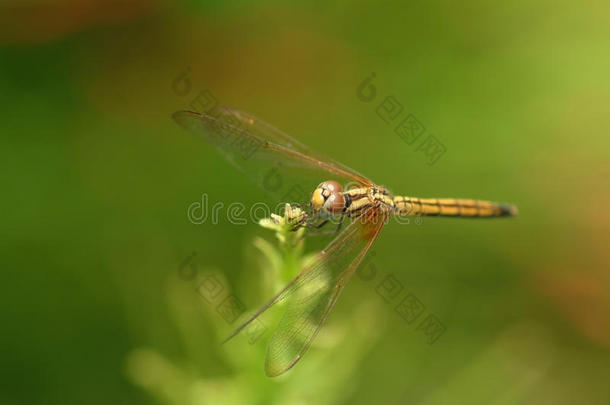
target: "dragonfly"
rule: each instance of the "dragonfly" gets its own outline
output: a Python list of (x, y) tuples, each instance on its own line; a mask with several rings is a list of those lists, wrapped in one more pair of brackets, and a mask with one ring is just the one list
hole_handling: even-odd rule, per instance
[(265, 373), (271, 377), (278, 376), (292, 368), (305, 354), (329, 316), (341, 293), (356, 271), (390, 217), (432, 216), (470, 218), (488, 218), (511, 217), (517, 215), (516, 205), (469, 199), (445, 198), (419, 198), (396, 195), (350, 168), (324, 156), (302, 144), (282, 131), (250, 114), (231, 107), (215, 107), (205, 112), (182, 110), (174, 113), (173, 118), (178, 124), (210, 143), (233, 164), (251, 178), (278, 201), (280, 205), (296, 201), (299, 214), (293, 230), (301, 228), (319, 229), (330, 222), (348, 223), (294, 278), (235, 329), (225, 341), (234, 337), (271, 307), (280, 302), (286, 302), (285, 310), (268, 343), (265, 361)]

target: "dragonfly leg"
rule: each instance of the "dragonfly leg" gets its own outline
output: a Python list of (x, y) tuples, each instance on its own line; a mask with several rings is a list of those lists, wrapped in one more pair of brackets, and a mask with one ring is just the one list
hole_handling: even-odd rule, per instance
[(303, 227), (307, 229), (318, 229), (325, 225), (328, 221), (329, 220), (324, 220), (319, 223), (314, 225), (311, 222), (301, 221), (295, 224), (290, 230), (291, 231), (296, 231), (301, 228)]
[(341, 228), (345, 217), (343, 216), (342, 216), (340, 221), (335, 231), (335, 233), (339, 233), (339, 232)]
[(315, 225), (307, 224), (309, 228), (314, 229), (319, 229), (325, 225), (330, 221), (326, 220), (322, 220), (321, 222)]
[[(342, 217), (338, 225), (335, 229), (331, 231), (317, 232), (312, 232), (305, 234), (308, 236), (316, 236), (329, 235), (338, 234), (341, 228), (343, 223), (344, 217)], [(322, 226), (326, 224), (328, 221), (327, 219), (313, 229), (318, 229)]]

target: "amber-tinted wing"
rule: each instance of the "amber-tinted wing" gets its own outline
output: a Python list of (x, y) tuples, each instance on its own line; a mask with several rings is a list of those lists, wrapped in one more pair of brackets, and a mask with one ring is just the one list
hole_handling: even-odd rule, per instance
[(232, 163), (240, 169), (273, 197), (275, 203), (299, 203), (308, 200), (311, 192), (320, 182), (330, 179), (336, 180), (346, 185), (355, 183), (365, 186), (373, 185), (371, 181), (353, 170), (320, 155), (271, 125), (247, 113), (227, 107), (220, 107), (206, 113), (187, 111), (179, 111), (173, 114), (174, 120), (182, 126), (211, 143)]
[(305, 268), (277, 294), (237, 328), (225, 341), (231, 339), (271, 306), (289, 297), (285, 312), (269, 343), (265, 365), (266, 375), (277, 376), (291, 368), (305, 353), (325, 321), (344, 287), (358, 267), (366, 253), (370, 248), (385, 223), (381, 217), (378, 221), (365, 223), (359, 219), (353, 221), (322, 251), (317, 255), (312, 263)]

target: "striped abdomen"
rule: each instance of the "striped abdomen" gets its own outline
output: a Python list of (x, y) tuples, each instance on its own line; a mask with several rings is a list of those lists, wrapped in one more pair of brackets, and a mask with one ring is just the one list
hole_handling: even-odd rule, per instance
[(393, 198), (395, 214), (403, 216), (441, 216), (464, 217), (508, 217), (517, 215), (517, 208), (513, 205), (496, 203), (487, 201), (464, 199), (423, 199), (411, 197), (397, 196)]

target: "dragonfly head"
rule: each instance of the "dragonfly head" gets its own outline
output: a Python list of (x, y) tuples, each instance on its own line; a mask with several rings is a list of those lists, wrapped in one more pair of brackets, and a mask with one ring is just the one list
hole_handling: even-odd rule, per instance
[(314, 212), (321, 212), (324, 214), (333, 214), (343, 212), (345, 205), (345, 199), (343, 195), (343, 188), (338, 182), (331, 180), (322, 183), (312, 192), (311, 203)]

